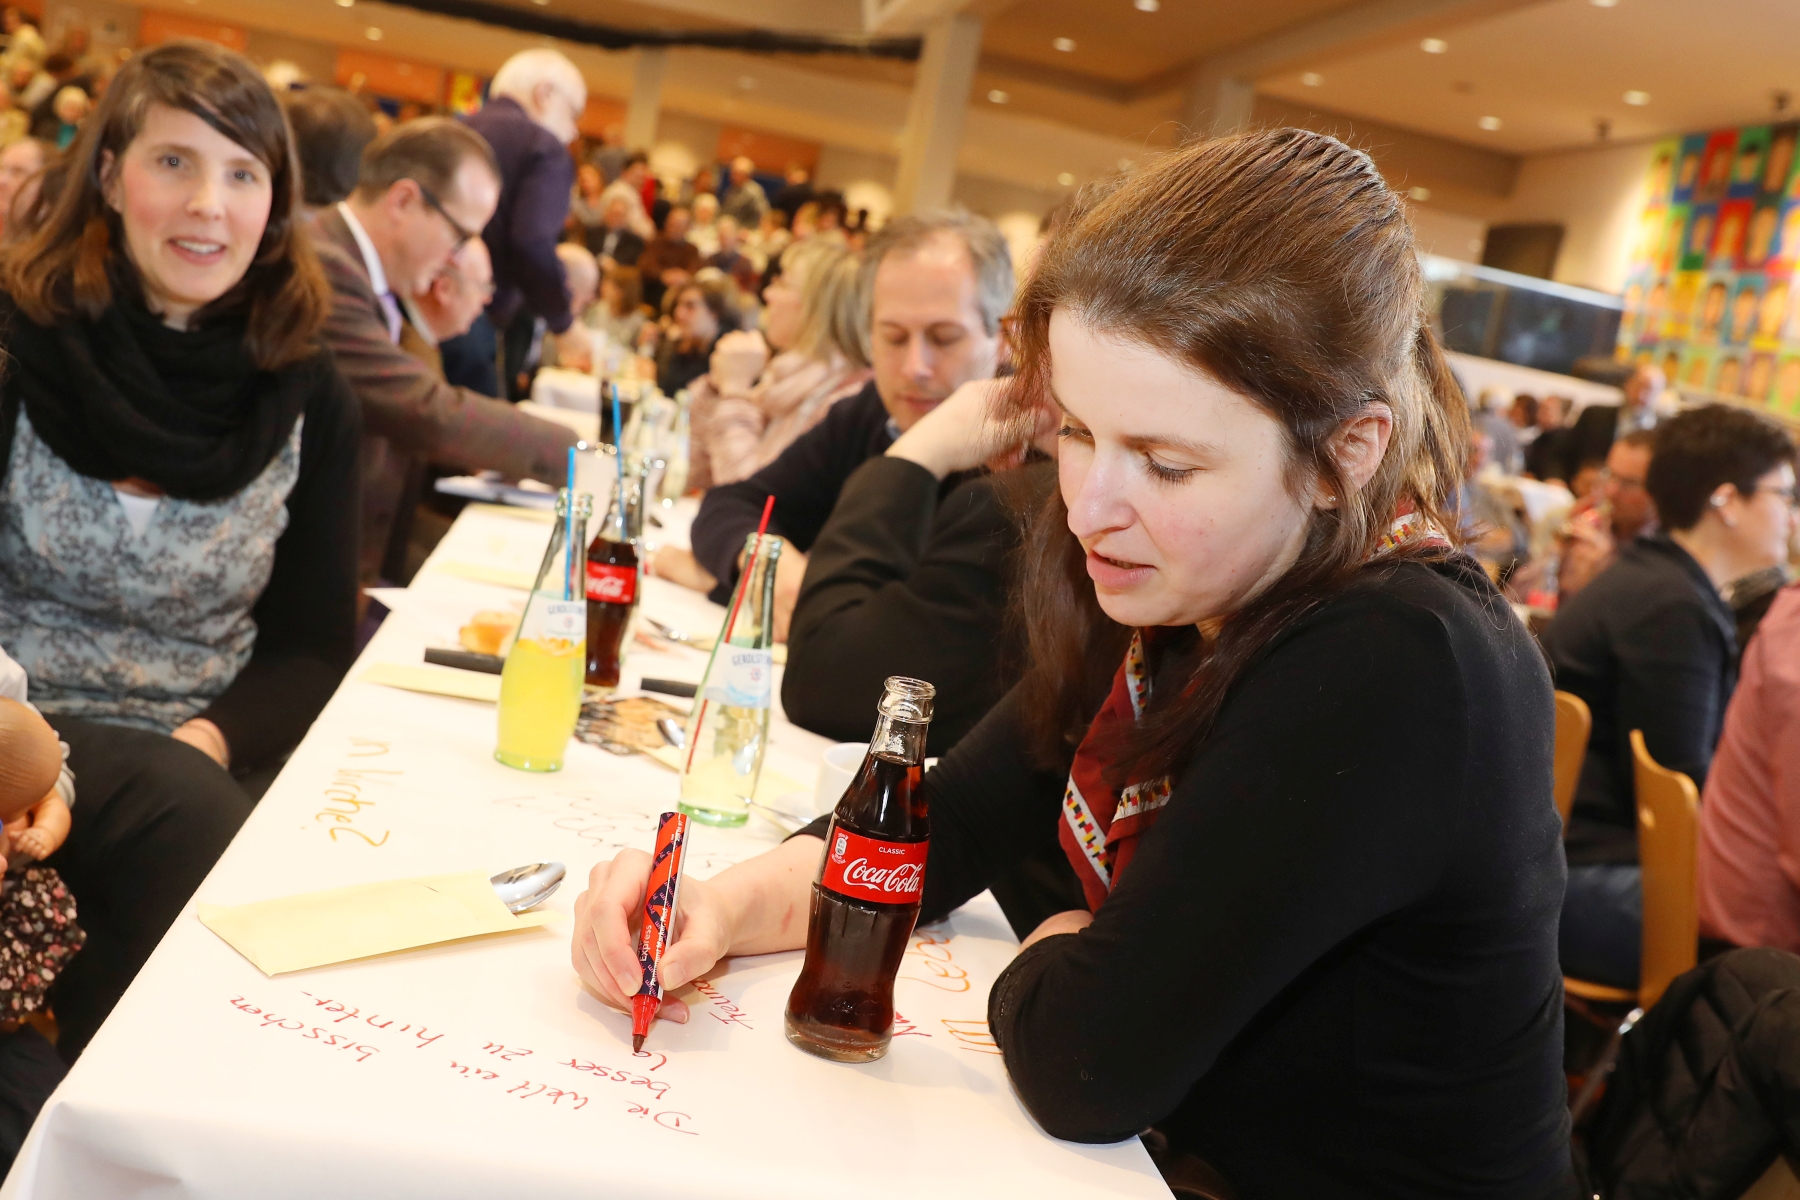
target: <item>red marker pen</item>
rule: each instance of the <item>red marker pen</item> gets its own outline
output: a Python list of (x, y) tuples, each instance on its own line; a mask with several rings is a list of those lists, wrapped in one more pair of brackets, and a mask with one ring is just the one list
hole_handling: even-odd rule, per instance
[(662, 999), (660, 965), (672, 934), (684, 859), (689, 817), (676, 812), (664, 812), (659, 819), (652, 866), (647, 885), (644, 915), (637, 952), (643, 971), (643, 983), (632, 999), (632, 1036), (634, 1053), (641, 1049)]

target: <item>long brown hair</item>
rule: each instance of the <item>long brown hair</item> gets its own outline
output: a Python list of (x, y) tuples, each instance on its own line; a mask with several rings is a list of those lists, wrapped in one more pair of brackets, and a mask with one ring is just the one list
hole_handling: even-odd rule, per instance
[[(1426, 520), (1455, 536), (1451, 512), (1469, 432), (1466, 406), (1423, 314), (1423, 287), (1412, 234), (1400, 203), (1366, 155), (1328, 136), (1282, 128), (1189, 144), (1127, 179), (1085, 195), (1044, 247), (1019, 298), (1014, 345), (1019, 370), (1007, 395), (1008, 415), (1024, 427), (1050, 395), (1049, 323), (1059, 307), (1093, 329), (1127, 337), (1193, 367), (1248, 398), (1282, 425), (1286, 435), (1288, 486), (1297, 492), (1319, 481), (1341, 500), (1336, 508), (1314, 510), (1296, 564), (1223, 622), (1216, 638), (1203, 641), (1190, 631), (1158, 643), (1180, 658), (1158, 674), (1162, 692), (1122, 755), (1137, 779), (1176, 771), (1206, 735), (1234, 681), (1279, 633), (1350, 582), (1407, 502)], [(1101, 611), (1059, 493), (1040, 512), (1027, 535), (1020, 600), (1030, 660), (1021, 693), (1041, 755), (1066, 758), (1105, 692), (1131, 634)], [(1333, 433), (1376, 402), (1394, 413), (1389, 447), (1373, 478), (1360, 490), (1349, 488), (1330, 448)]]
[(135, 282), (136, 273), (125, 254), (121, 219), (107, 202), (103, 163), (110, 152), (114, 170), (155, 104), (190, 112), (258, 158), (271, 171), (271, 212), (256, 254), (241, 281), (197, 316), (247, 309), (247, 344), (258, 367), (274, 370), (313, 356), (330, 305), (329, 289), (307, 236), (297, 227), (301, 212), (297, 157), (285, 116), (264, 80), (245, 58), (211, 43), (176, 40), (132, 56), (111, 82), (61, 165), (55, 192), (44, 197), (41, 221), (29, 237), (0, 251), (0, 286), (36, 324), (48, 326), (76, 317), (97, 318), (110, 304), (118, 281)]

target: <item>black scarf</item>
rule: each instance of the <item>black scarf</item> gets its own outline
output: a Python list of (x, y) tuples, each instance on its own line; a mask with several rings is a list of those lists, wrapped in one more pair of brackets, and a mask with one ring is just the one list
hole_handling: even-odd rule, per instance
[[(127, 289), (115, 288), (115, 301), (95, 320), (71, 319), (49, 329), (35, 324), (6, 297), (0, 295), (0, 317), (6, 354), (3, 408), (9, 418), (22, 406), (38, 436), (77, 473), (107, 482), (140, 477), (176, 498), (210, 502), (234, 495), (261, 474), (289, 438), (312, 385), (311, 371), (293, 368), (275, 372), (258, 370), (246, 345), (247, 324), (243, 314), (224, 315), (184, 331), (168, 327)], [(14, 417), (0, 433), (0, 445), (10, 444)]]

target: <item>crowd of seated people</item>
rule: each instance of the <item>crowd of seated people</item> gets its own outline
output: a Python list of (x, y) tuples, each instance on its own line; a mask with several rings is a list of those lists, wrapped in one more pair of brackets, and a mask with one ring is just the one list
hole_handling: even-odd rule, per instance
[(1637, 860), (1637, 817), (1630, 734), (1641, 729), (1650, 757), (1705, 787), (1736, 679), (1737, 628), (1724, 591), (1732, 581), (1787, 562), (1793, 525), (1794, 444), (1778, 426), (1745, 410), (1717, 405), (1683, 412), (1658, 426), (1645, 484), (1661, 527), (1618, 549), (1616, 560), (1559, 609), (1542, 637), (1558, 686), (1586, 701), (1594, 722), (1568, 827), (1569, 883), (1562, 924), (1562, 956), (1568, 973), (1611, 986), (1635, 987), (1642, 911)]
[[(645, 369), (663, 393), (690, 395), (692, 485), (703, 493), (689, 551), (662, 550), (652, 570), (722, 601), (736, 582), (745, 539), (773, 496), (772, 531), (788, 540), (775, 579), (777, 637), (789, 644), (782, 705), (795, 724), (840, 741), (864, 738), (884, 679), (900, 673), (938, 685), (929, 753), (949, 753), (1000, 706), (1029, 651), (1010, 610), (1041, 514), (1062, 523), (1053, 426), (997, 458), (987, 416), (1007, 403), (1015, 277), (1007, 243), (990, 221), (959, 211), (918, 213), (873, 230), (799, 166), (769, 189), (742, 158), (670, 186), (642, 155), (575, 136), (586, 87), (555, 51), (525, 51), (500, 71), (486, 116), (377, 121), (359, 99), (323, 86), (278, 93), (241, 57), (218, 47), (173, 42), (115, 65), (92, 113), (64, 107), (69, 129), (0, 146), (0, 298), (9, 366), (0, 393), (0, 743), (64, 763), (3, 818), (43, 808), (43, 839), (0, 840), (0, 858), (39, 860), (69, 896), (86, 944), (56, 960), (44, 998), (62, 1031), (53, 1053), (29, 1025), (0, 1029), (0, 1154), (17, 1141), (47, 1086), (82, 1049), (330, 696), (374, 619), (363, 594), (416, 569), (431, 470), (488, 470), (559, 485), (572, 432), (511, 405), (540, 365), (606, 374)], [(1783, 586), (1792, 552), (1795, 446), (1775, 424), (1735, 407), (1674, 408), (1655, 367), (1634, 372), (1619, 405), (1588, 405), (1571, 421), (1559, 397), (1484, 396), (1445, 518), (1494, 580), (1555, 614), (1538, 632), (1556, 686), (1586, 699), (1595, 721), (1567, 838), (1559, 953), (1567, 973), (1624, 987), (1636, 981), (1641, 914), (1629, 732), (1703, 788), (1702, 932), (1722, 944), (1800, 947), (1800, 593)], [(1084, 901), (1081, 882), (1048, 824), (987, 881), (1021, 937)], [(1558, 504), (1534, 514), (1509, 479), (1555, 487)], [(201, 188), (209, 173), (247, 173), (249, 188)], [(182, 146), (180, 169), (149, 147)], [(6, 18), (22, 56), (32, 41)]]

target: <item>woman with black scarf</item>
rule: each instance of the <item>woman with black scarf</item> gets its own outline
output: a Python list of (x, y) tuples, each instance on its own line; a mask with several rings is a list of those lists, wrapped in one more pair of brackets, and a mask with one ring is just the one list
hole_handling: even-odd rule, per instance
[(318, 336), (329, 307), (328, 289), (302, 229), (295, 154), (281, 109), (252, 64), (207, 43), (175, 43), (143, 52), (126, 63), (87, 122), (33, 231), (0, 254), (0, 643), (28, 672), (31, 697), (70, 747), (77, 792), (72, 836), (52, 862), (72, 887), (91, 940), (53, 994), (66, 1059), (80, 1049), (247, 814), (251, 798), (309, 727), (353, 657), (357, 553), (357, 406)]

